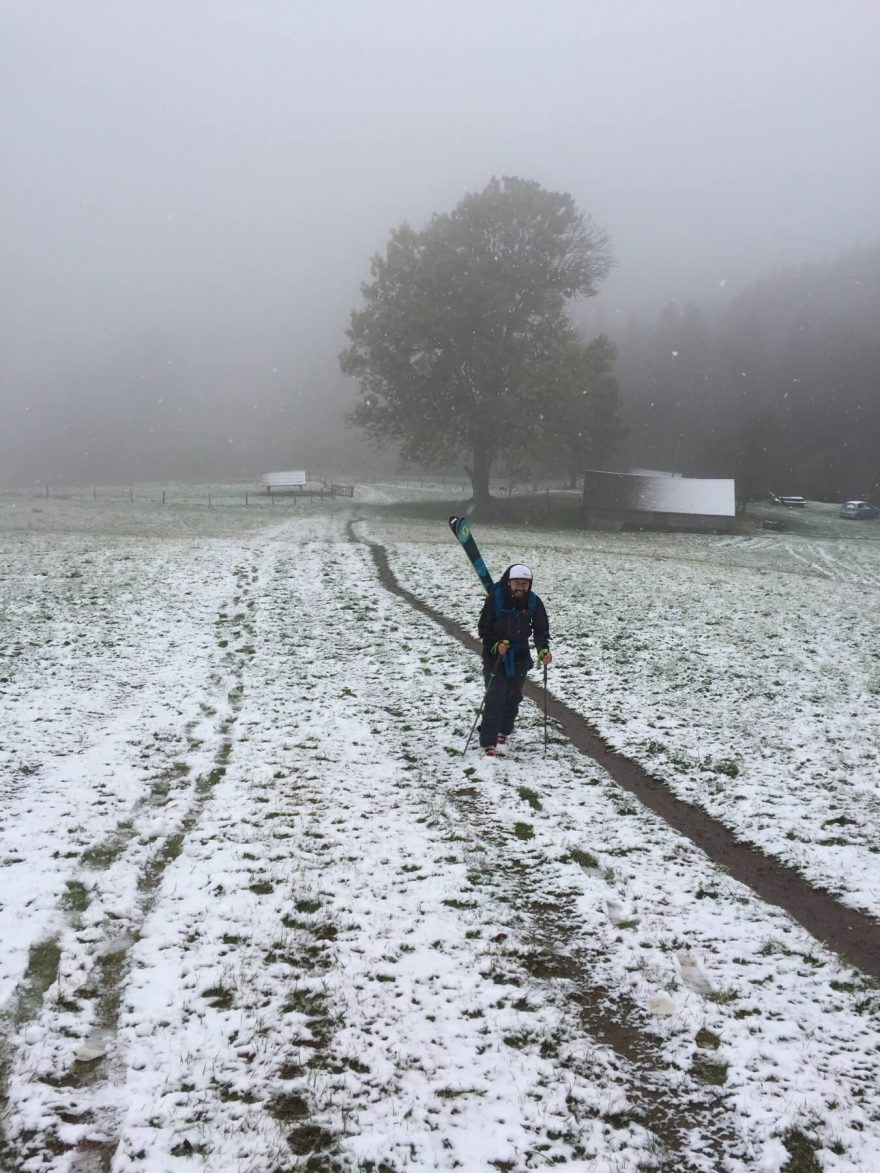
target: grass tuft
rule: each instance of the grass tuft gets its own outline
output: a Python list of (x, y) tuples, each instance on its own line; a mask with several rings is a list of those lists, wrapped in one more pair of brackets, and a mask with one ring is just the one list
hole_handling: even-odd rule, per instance
[(818, 1161), (815, 1155), (821, 1146), (818, 1142), (810, 1138), (799, 1129), (791, 1128), (782, 1138), (782, 1142), (791, 1157), (784, 1167), (785, 1173), (822, 1173), (822, 1166)]
[(540, 811), (542, 808), (538, 795), (535, 791), (525, 786), (521, 786), (518, 791), (519, 797), (529, 804), (534, 811)]

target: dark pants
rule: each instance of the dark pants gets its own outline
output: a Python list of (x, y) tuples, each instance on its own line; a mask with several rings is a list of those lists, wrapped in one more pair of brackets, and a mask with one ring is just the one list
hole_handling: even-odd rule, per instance
[(498, 734), (508, 735), (512, 732), (523, 695), (523, 683), (530, 666), (528, 658), (515, 661), (513, 676), (506, 676), (502, 663), (489, 685), (494, 660), (488, 665), (484, 662), (483, 672), (485, 685), (488, 689), (480, 729), (480, 746), (496, 746)]

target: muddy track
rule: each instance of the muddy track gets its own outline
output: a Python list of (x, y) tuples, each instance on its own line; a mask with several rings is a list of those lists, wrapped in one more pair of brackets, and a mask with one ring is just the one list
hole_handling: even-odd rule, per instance
[[(811, 885), (799, 872), (751, 845), (736, 838), (733, 832), (700, 808), (676, 797), (663, 782), (651, 776), (641, 766), (614, 750), (581, 715), (548, 693), (546, 702), (548, 715), (575, 748), (592, 759), (620, 786), (702, 850), (718, 867), (753, 891), (761, 899), (784, 910), (820, 942), (865, 973), (880, 979), (880, 922), (862, 912), (849, 908), (828, 892)], [(375, 543), (367, 542), (384, 587), (439, 624), (445, 631), (469, 649), (479, 653), (481, 644), (452, 620), (433, 609), (399, 584), (391, 569), (385, 548)], [(539, 706), (544, 706), (544, 691), (539, 685), (526, 681), (524, 693)], [(349, 531), (354, 540), (360, 540), (354, 532), (350, 522)]]

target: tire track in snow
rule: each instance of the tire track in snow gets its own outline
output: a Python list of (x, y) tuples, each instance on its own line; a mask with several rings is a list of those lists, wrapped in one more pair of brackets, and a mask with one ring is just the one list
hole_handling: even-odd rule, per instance
[[(0, 1015), (12, 1034), (0, 1049), (0, 1158), (10, 1170), (54, 1157), (70, 1156), (72, 1173), (109, 1160), (117, 1146), (114, 1112), (102, 1089), (121, 1078), (122, 1070), (116, 1049), (119, 1015), (131, 948), (138, 938), (139, 928), (152, 911), (162, 876), (195, 826), (214, 789), (225, 774), (242, 695), (243, 660), (237, 649), (227, 654), (227, 677), (215, 676), (215, 684), (225, 689), (226, 713), (208, 733), (217, 710), (202, 703), (204, 721), (188, 723), (182, 743), (197, 759), (206, 740), (217, 745), (211, 765), (196, 772), (179, 760), (158, 773), (147, 792), (108, 836), (82, 851), (79, 871), (69, 880), (60, 911), (65, 928), (32, 949), (27, 972)], [(30, 1024), (46, 1018), (39, 1081), (43, 1088), (44, 1108), (38, 1128), (14, 1121), (15, 1105), (8, 1102), (10, 1078)], [(121, 901), (112, 876), (104, 893), (101, 880), (115, 869), (120, 875), (115, 884), (132, 890), (130, 913), (121, 914), (112, 908)], [(248, 572), (240, 566), (236, 573), (238, 592), (231, 604), (237, 607), (248, 587)], [(161, 811), (163, 830), (157, 837), (149, 828), (149, 816)], [(45, 996), (56, 983), (60, 990), (53, 1006), (45, 1005)], [(247, 628), (247, 615), (239, 612), (231, 622)], [(227, 646), (222, 625), (216, 635), (221, 647)], [(83, 1134), (80, 1140), (65, 1139), (78, 1130)]]

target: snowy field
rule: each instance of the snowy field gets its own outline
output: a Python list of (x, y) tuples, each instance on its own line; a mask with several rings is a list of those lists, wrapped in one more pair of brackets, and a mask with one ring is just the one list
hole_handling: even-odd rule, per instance
[[(0, 1167), (22, 1173), (334, 1170), (640, 1170), (880, 1170), (880, 995), (877, 986), (722, 872), (555, 734), (545, 757), (540, 712), (526, 705), (510, 753), (493, 763), (461, 752), (482, 692), (476, 657), (382, 585), (365, 540), (384, 545), (400, 583), (473, 631), (482, 593), (445, 521), (404, 520), (369, 505), (401, 495), (393, 486), (373, 486), (355, 499), (255, 508), (0, 496), (0, 998), (4, 1027)], [(551, 690), (682, 795), (848, 903), (880, 916), (878, 733), (880, 713), (880, 545), (869, 525), (841, 535), (829, 516), (817, 532), (728, 537), (547, 533), (474, 526), (490, 569), (528, 559), (555, 630)]]

